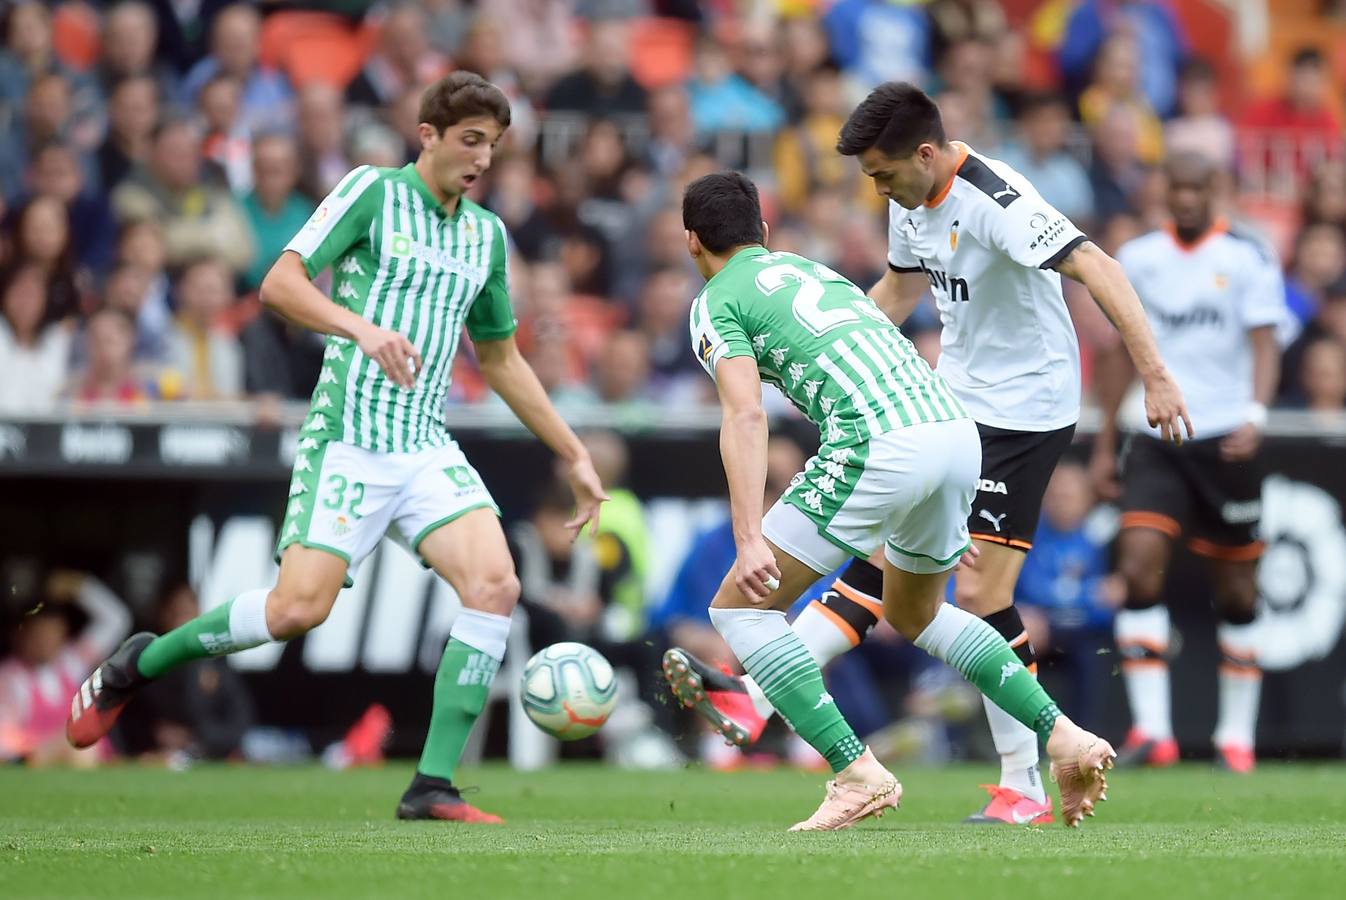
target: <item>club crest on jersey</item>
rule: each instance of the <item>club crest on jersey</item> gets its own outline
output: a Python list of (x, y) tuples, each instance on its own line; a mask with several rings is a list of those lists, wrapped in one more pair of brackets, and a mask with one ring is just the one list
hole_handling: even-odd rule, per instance
[(1214, 278), (1214, 283), (1217, 290), (1223, 290), (1227, 288), (1229, 281), (1228, 277), (1226, 275), (1217, 273)]
[(709, 363), (713, 352), (713, 346), (706, 335), (702, 335), (699, 340), (697, 351), (701, 359), (705, 362)]
[(956, 251), (958, 242), (958, 238), (959, 220), (954, 220), (951, 226), (949, 241), (951, 251)]

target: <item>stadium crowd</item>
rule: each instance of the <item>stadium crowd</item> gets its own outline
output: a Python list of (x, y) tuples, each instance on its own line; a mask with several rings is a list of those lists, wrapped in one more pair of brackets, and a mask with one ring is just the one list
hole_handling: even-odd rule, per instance
[[(837, 130), (854, 101), (880, 79), (912, 79), (937, 95), (951, 135), (1012, 164), (1108, 249), (1164, 220), (1156, 166), (1168, 147), (1210, 152), (1229, 168), (1229, 213), (1247, 209), (1285, 259), (1287, 294), (1285, 405), (1339, 410), (1346, 399), (1346, 164), (1332, 60), (1310, 47), (1294, 55), (1280, 95), (1236, 98), (1213, 64), (1195, 55), (1181, 21), (1163, 1), (1050, 3), (1013, 28), (995, 0), (949, 0), (901, 5), (861, 0), (697, 4), (675, 0), (428, 0), (418, 3), (177, 3), (130, 0), (108, 4), (15, 2), (4, 3), (0, 71), (0, 185), (4, 224), (0, 252), (0, 414), (45, 411), (59, 406), (259, 397), (307, 399), (319, 368), (320, 340), (262, 312), (255, 291), (268, 266), (334, 183), (355, 164), (401, 166), (416, 154), (416, 98), (422, 84), (456, 67), (476, 69), (508, 90), (515, 121), (475, 197), (500, 214), (511, 230), (513, 282), (522, 347), (561, 403), (696, 403), (710, 388), (686, 348), (686, 309), (700, 286), (684, 250), (678, 204), (683, 183), (726, 165), (747, 169), (762, 185), (776, 248), (800, 250), (868, 286), (884, 266), (884, 207), (853, 163), (832, 152)], [(1087, 354), (1115, 337), (1076, 284), (1069, 299)], [(938, 318), (928, 304), (904, 327), (927, 355), (938, 354)], [(483, 402), (487, 395), (467, 356), (456, 373), (452, 403)]]

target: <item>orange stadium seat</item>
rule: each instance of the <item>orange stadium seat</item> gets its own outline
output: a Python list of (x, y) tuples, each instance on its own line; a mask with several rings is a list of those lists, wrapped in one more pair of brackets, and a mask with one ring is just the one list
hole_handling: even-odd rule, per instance
[(685, 81), (691, 70), (695, 30), (691, 24), (680, 20), (655, 17), (636, 19), (632, 26), (630, 54), (632, 76), (645, 89), (654, 89)]
[(54, 10), (52, 16), (52, 33), (53, 49), (57, 57), (67, 66), (76, 71), (86, 71), (94, 65), (100, 52), (99, 23), (97, 13), (87, 4), (63, 4)]
[(358, 74), (377, 37), (377, 28), (366, 24), (353, 26), (345, 19), (334, 14), (306, 11), (285, 11), (266, 17), (262, 32), (260, 53), (263, 62), (284, 71), (297, 89), (311, 82), (327, 82), (343, 89)]

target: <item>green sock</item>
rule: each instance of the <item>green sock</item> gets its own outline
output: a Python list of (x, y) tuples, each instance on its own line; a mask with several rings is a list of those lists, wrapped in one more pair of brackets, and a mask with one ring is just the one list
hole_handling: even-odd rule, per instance
[(842, 771), (863, 754), (865, 747), (841, 714), (824, 684), (820, 668), (800, 639), (787, 624), (783, 613), (764, 610), (711, 608), (711, 617), (717, 628), (776, 710), (797, 733), (826, 759), (834, 772)]
[(243, 594), (154, 639), (142, 652), (137, 661), (137, 667), (141, 675), (151, 679), (159, 677), (172, 668), (194, 659), (227, 654), (254, 647), (272, 640), (265, 621), (265, 605), (269, 589), (256, 589)]
[(941, 605), (935, 617), (914, 643), (958, 670), (987, 697), (1012, 717), (1034, 730), (1044, 742), (1050, 735), (1060, 710), (1035, 677), (1025, 667), (1001, 635), (984, 620), (946, 603)]
[(472, 728), (486, 704), (492, 682), (500, 664), (499, 660), (451, 636), (446, 647), (436, 675), (433, 698), (433, 711), (418, 768), (419, 773), (451, 781)]

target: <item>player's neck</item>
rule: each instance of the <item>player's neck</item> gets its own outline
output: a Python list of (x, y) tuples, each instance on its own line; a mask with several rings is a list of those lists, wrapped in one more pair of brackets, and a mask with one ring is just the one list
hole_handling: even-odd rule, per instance
[(763, 248), (761, 244), (751, 243), (728, 248), (723, 254), (704, 253), (702, 257), (704, 265), (702, 271), (703, 277), (708, 281), (720, 272), (737, 254), (746, 249)]
[(426, 154), (422, 153), (415, 162), (414, 167), (421, 180), (431, 194), (440, 204), (446, 214), (451, 216), (456, 211), (461, 199), (461, 193), (448, 194), (439, 188), (432, 176), (432, 167), (429, 159)]
[(933, 167), (934, 180), (930, 192), (925, 199), (929, 203), (941, 194), (956, 174), (963, 160), (964, 156), (962, 149), (947, 141), (940, 150)]
[(1192, 245), (1197, 243), (1213, 229), (1214, 219), (1207, 219), (1198, 226), (1185, 228), (1180, 226), (1174, 225), (1174, 233), (1180, 242), (1185, 245)]

